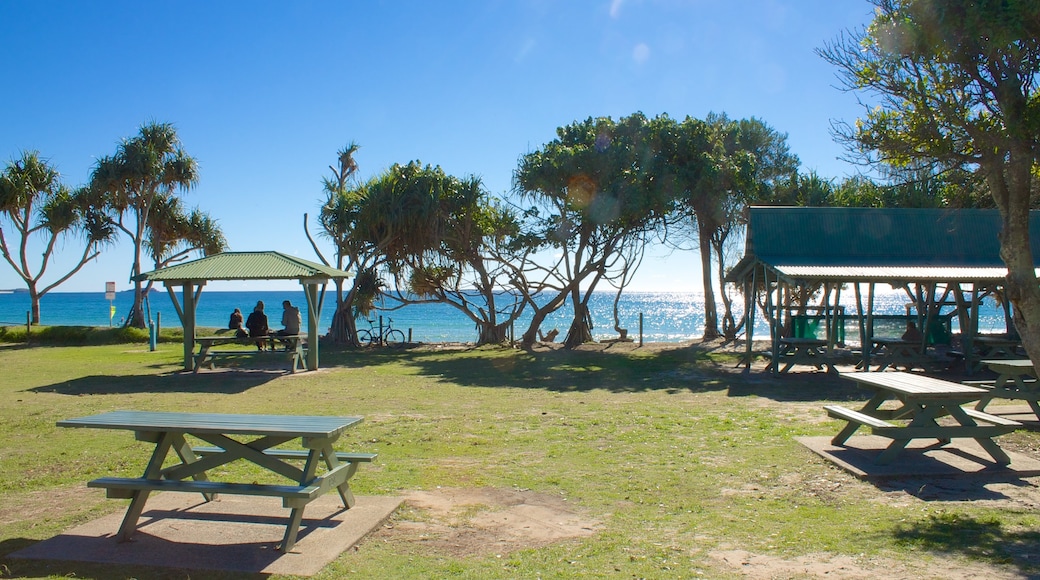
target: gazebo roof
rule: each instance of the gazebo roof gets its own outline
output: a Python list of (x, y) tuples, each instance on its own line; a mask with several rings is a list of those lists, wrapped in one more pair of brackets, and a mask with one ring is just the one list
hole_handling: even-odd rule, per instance
[[(757, 266), (763, 266), (789, 281), (904, 282), (967, 282), (1002, 283), (1007, 272), (999, 253), (1000, 216), (997, 210), (805, 207), (751, 207), (744, 256), (727, 277), (731, 281), (743, 279)], [(1040, 257), (1040, 212), (1030, 212), (1032, 250), (1035, 257)]]
[(315, 281), (334, 279), (343, 279), (351, 276), (348, 272), (281, 253), (270, 251), (256, 252), (226, 252), (141, 274), (141, 280), (170, 283), (188, 281), (241, 280), (286, 280)]

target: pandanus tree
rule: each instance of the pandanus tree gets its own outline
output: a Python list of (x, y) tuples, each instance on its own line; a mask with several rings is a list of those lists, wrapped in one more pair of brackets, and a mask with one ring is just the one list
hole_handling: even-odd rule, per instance
[(158, 199), (150, 212), (145, 247), (154, 264), (155, 269), (166, 267), (186, 259), (194, 254), (208, 256), (225, 251), (228, 247), (225, 237), (217, 221), (197, 207), (186, 213), (180, 198), (170, 197)]
[(839, 69), (846, 89), (868, 92), (874, 100), (854, 125), (838, 126), (838, 135), (869, 160), (899, 166), (924, 161), (945, 169), (973, 168), (982, 176), (1001, 217), (1000, 254), (1007, 267), (1006, 297), (1013, 306), (1013, 321), (1032, 360), (1040, 360), (1040, 290), (1030, 243), (1029, 217), (1040, 152), (1040, 3), (1029, 1), (987, 0), (872, 0), (877, 10), (873, 21), (864, 31), (848, 32), (821, 50), (820, 55)]
[[(10, 161), (0, 176), (0, 227), (0, 247), (4, 258), (26, 285), (30, 298), (30, 320), (33, 325), (41, 322), (40, 298), (72, 277), (90, 260), (99, 254), (101, 245), (111, 240), (114, 232), (110, 224), (91, 202), (89, 192), (83, 189), (73, 190), (61, 182), (59, 173), (35, 151), (26, 151), (18, 159)], [(62, 242), (75, 240), (75, 245), (82, 248), (78, 257), (67, 270), (48, 283), (43, 280)], [(41, 252), (36, 244), (42, 244)]]
[[(337, 163), (328, 167), (332, 175), (322, 180), (325, 199), (319, 211), (318, 220), (321, 230), (319, 235), (333, 243), (335, 268), (353, 273), (353, 281), (349, 290), (345, 289), (342, 280), (336, 280), (336, 309), (331, 323), (330, 337), (333, 341), (344, 344), (357, 345), (357, 330), (355, 320), (359, 315), (366, 315), (373, 307), (382, 284), (375, 270), (380, 261), (379, 248), (357, 235), (360, 211), (367, 198), (367, 189), (357, 183), (358, 164), (354, 157), (361, 146), (355, 142), (351, 142), (337, 153)], [(309, 232), (306, 213), (304, 219), (304, 229), (317, 256), (325, 265), (332, 265)]]
[(514, 188), (522, 199), (533, 204), (526, 214), (527, 226), (538, 246), (559, 257), (549, 265), (532, 264), (525, 276), (534, 283), (526, 290), (534, 311), (531, 322), (523, 337), (524, 347), (533, 345), (544, 318), (570, 300), (573, 310), (573, 318), (564, 343), (567, 348), (572, 348), (592, 339), (588, 302), (600, 282), (610, 279), (622, 287), (639, 262), (648, 241), (671, 209), (671, 195), (656, 178), (658, 152), (651, 136), (650, 123), (640, 112), (616, 121), (609, 118), (588, 119), (557, 129), (557, 138), (537, 151), (523, 155), (514, 176)]
[(438, 223), (425, 234), (429, 236), (424, 248), (417, 245), (395, 260), (401, 283), (396, 287), (409, 290), (407, 294), (397, 292), (393, 295), (400, 303), (433, 302), (447, 304), (460, 312), (472, 321), (478, 332), (477, 344), (494, 344), (506, 341), (509, 327), (523, 313), (526, 303), (514, 286), (529, 254), (526, 247), (516, 242), (520, 225), (513, 210), (491, 198), (478, 177), (457, 178), (427, 167), (422, 173), (435, 172), (433, 181), (415, 180), (423, 195), (432, 196), (435, 200), (429, 224)]
[(116, 153), (99, 159), (92, 173), (90, 186), (116, 228), (132, 239), (133, 251), (130, 278), (134, 285), (134, 302), (126, 322), (127, 326), (146, 327), (146, 321), (143, 309), (142, 256), (148, 237), (151, 215), (156, 205), (176, 196), (176, 192), (190, 189), (198, 182), (198, 169), (196, 161), (185, 153), (173, 125), (166, 123), (149, 123), (141, 127), (138, 135), (123, 140), (117, 147)]

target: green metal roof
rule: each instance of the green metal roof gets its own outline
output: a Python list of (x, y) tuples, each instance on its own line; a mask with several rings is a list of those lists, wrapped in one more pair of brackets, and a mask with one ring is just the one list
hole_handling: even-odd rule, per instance
[[(801, 207), (751, 207), (748, 225), (745, 256), (727, 278), (731, 280), (744, 278), (756, 265), (762, 265), (785, 277), (798, 280), (889, 281), (1003, 281), (1007, 269), (1000, 257), (999, 233), (1001, 220), (998, 210)], [(1040, 257), (1040, 212), (1030, 212), (1032, 250), (1035, 257)]]
[(145, 281), (168, 282), (228, 280), (317, 280), (340, 279), (351, 277), (348, 272), (278, 252), (266, 251), (262, 252), (226, 252), (141, 274), (140, 278)]

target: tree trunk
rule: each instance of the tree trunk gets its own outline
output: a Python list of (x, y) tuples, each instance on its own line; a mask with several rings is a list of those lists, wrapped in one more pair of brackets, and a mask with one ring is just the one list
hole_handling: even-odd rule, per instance
[[(1029, 195), (1031, 184), (1031, 157), (1027, 155), (1013, 155), (1012, 160), (1000, 171), (991, 171), (987, 177), (1003, 220), (1000, 236), (1002, 258), (1008, 269), (1006, 280), (1007, 298), (1013, 306), (1013, 319), (1025, 349), (1031, 360), (1040, 362), (1040, 287), (1035, 271), (1034, 257), (1031, 251), (1029, 228)], [(1026, 161), (1014, 162), (1016, 158)]]
[(701, 259), (702, 279), (704, 295), (704, 310), (705, 322), (703, 340), (713, 340), (719, 337), (717, 306), (715, 300), (712, 278), (711, 244), (710, 229), (703, 223), (698, 223), (699, 247)]
[(31, 316), (30, 320), (32, 325), (40, 325), (40, 296), (34, 282), (30, 282), (28, 286), (31, 302)]

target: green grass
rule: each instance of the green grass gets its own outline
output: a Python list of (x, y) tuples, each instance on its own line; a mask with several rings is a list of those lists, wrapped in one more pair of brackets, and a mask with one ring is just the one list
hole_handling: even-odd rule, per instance
[[(352, 485), (358, 495), (391, 494), (441, 487), (523, 489), (566, 499), (573, 508), (602, 525), (593, 536), (501, 555), (458, 556), (388, 534), (366, 541), (328, 566), (319, 577), (401, 578), (740, 577), (738, 569), (722, 566), (711, 551), (739, 550), (791, 559), (809, 555), (844, 556), (905, 565), (922, 558), (940, 568), (972, 560), (1024, 575), (1040, 574), (1040, 567), (1024, 555), (1040, 549), (1037, 513), (989, 502), (925, 501), (853, 479), (810, 453), (793, 439), (802, 435), (834, 435), (840, 423), (824, 418), (822, 402), (863, 398), (853, 387), (822, 375), (773, 377), (732, 373), (733, 358), (694, 347), (655, 352), (528, 352), (488, 347), (466, 351), (323, 351), (321, 372), (278, 377), (222, 373), (182, 374), (180, 344), (162, 342), (154, 353), (141, 343), (92, 346), (2, 347), (0, 356), (0, 577), (186, 578), (187, 572), (11, 559), (6, 555), (102, 514), (121, 511), (125, 504), (83, 487), (86, 480), (105, 475), (140, 475), (149, 448), (124, 432), (58, 429), (57, 420), (116, 409), (169, 410), (203, 409), (212, 412), (363, 415), (366, 422), (344, 434), (339, 449), (380, 453), (376, 463), (362, 466)], [(1036, 433), (1015, 433), (1020, 448), (1037, 448)], [(421, 512), (406, 507), (397, 518), (422, 519)], [(236, 577), (191, 571), (190, 578)], [(244, 466), (238, 477), (264, 477)]]

